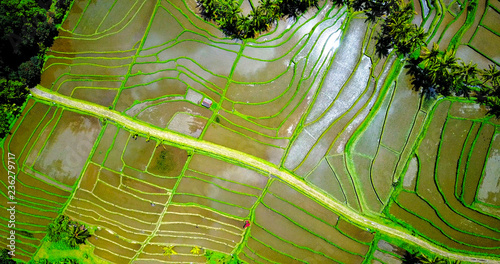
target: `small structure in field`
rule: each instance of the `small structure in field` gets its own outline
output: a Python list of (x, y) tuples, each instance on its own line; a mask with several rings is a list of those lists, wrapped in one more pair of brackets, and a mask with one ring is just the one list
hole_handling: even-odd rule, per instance
[(205, 108), (209, 108), (211, 107), (213, 103), (210, 99), (206, 98), (204, 98), (202, 102), (202, 106), (207, 107)]

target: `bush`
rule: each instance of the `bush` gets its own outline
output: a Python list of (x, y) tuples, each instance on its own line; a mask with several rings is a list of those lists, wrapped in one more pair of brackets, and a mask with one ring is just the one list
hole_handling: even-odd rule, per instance
[(41, 69), (42, 63), (40, 59), (36, 56), (30, 58), (30, 60), (25, 62), (20, 65), (18, 70), (18, 74), (22, 81), (29, 87), (33, 87), (40, 83), (41, 79)]
[(9, 252), (8, 249), (2, 249), (0, 252), (0, 264), (16, 264), (16, 262), (10, 258), (12, 257), (7, 253)]
[(81, 244), (85, 244), (87, 238), (91, 236), (88, 230), (84, 225), (72, 220), (67, 216), (63, 215), (59, 215), (47, 228), (47, 234), (49, 241), (57, 243), (61, 243), (66, 246), (70, 248), (75, 248)]

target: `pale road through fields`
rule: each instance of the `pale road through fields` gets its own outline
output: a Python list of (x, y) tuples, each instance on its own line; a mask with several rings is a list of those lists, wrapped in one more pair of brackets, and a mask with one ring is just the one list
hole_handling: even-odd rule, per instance
[(270, 163), (245, 153), (209, 142), (192, 138), (150, 126), (145, 123), (120, 114), (120, 113), (99, 105), (74, 99), (58, 94), (39, 86), (31, 90), (32, 97), (51, 102), (92, 115), (108, 119), (113, 121), (122, 126), (138, 133), (146, 134), (158, 139), (186, 146), (201, 151), (210, 153), (242, 163), (267, 172), (274, 175), (280, 179), (312, 197), (337, 213), (360, 225), (371, 229), (375, 229), (390, 236), (395, 237), (407, 242), (415, 244), (428, 249), (439, 255), (453, 259), (470, 262), (493, 263), (499, 263), (500, 259), (477, 257), (473, 257), (461, 254), (451, 253), (420, 238), (415, 237), (401, 229), (396, 229), (377, 222), (375, 220), (365, 217), (323, 194), (307, 183), (303, 181), (286, 171), (281, 169)]

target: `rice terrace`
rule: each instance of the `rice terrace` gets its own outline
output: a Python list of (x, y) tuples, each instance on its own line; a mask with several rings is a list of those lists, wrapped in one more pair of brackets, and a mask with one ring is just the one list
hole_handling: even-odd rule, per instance
[(0, 95), (2, 107), (0, 189), (0, 263), (377, 263), (500, 263), (500, 0), (91, 0), (2, 0), (0, 11), (1, 50)]

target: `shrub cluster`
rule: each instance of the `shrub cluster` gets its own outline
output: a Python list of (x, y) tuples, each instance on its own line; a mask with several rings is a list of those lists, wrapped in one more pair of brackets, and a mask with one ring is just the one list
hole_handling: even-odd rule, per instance
[(70, 248), (77, 248), (79, 244), (84, 244), (91, 235), (87, 228), (84, 225), (72, 220), (67, 216), (63, 215), (59, 215), (47, 228), (47, 236), (50, 241), (56, 243), (61, 243), (66, 246)]

